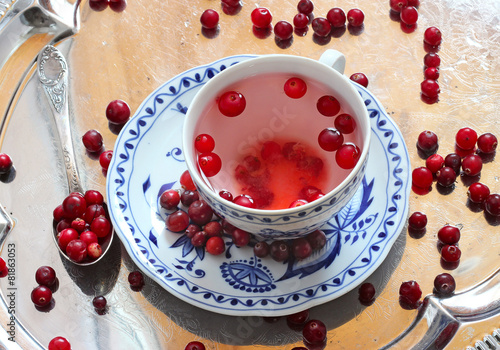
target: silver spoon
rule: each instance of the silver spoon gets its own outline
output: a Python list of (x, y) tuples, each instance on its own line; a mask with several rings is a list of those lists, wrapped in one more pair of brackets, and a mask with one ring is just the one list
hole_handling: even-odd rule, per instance
[[(58, 49), (51, 45), (46, 45), (40, 52), (38, 56), (38, 71), (39, 79), (48, 99), (57, 128), (63, 155), (67, 178), (68, 182), (69, 192), (83, 192), (78, 172), (72, 140), (69, 118), (68, 95), (68, 69), (66, 61), (63, 55)], [(57, 242), (57, 232), (54, 227), (53, 234), (53, 239), (62, 256), (76, 265), (85, 266), (94, 264), (100, 260), (108, 250), (114, 236), (114, 230), (108, 235), (105, 241), (101, 243), (102, 252), (101, 256), (97, 259), (82, 263), (78, 263), (71, 260), (59, 246)]]

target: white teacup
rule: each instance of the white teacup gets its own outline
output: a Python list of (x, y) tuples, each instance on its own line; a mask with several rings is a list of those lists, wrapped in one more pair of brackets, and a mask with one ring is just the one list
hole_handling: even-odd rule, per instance
[[(339, 51), (327, 50), (319, 60), (296, 56), (277, 54), (261, 56), (238, 63), (217, 74), (199, 90), (188, 109), (183, 128), (183, 148), (187, 167), (202, 199), (206, 201), (219, 216), (225, 219), (234, 226), (266, 239), (284, 239), (301, 237), (312, 231), (320, 228), (337, 213), (352, 198), (359, 186), (364, 175), (369, 149), (371, 132), (368, 113), (362, 99), (353, 84), (343, 73), (345, 66), (345, 58)], [(270, 110), (264, 113), (255, 113), (233, 117), (221, 116), (220, 122), (207, 124), (205, 121), (207, 110), (225, 91), (232, 90), (240, 83), (256, 76), (264, 78), (275, 74), (298, 78), (326, 87), (341, 104), (343, 112), (353, 116), (357, 124), (356, 134), (361, 153), (355, 166), (349, 170), (336, 169), (335, 154), (330, 153), (325, 156), (324, 168), (341, 174), (332, 178), (331, 188), (321, 197), (302, 206), (283, 209), (255, 209), (242, 206), (222, 198), (218, 191), (233, 180), (235, 156), (244, 152), (251, 152), (255, 145), (275, 137), (300, 138), (310, 140), (317, 143), (318, 133), (325, 128), (334, 126), (334, 118), (323, 117), (318, 118), (296, 112), (301, 108), (280, 105), (279, 98)], [(208, 133), (214, 137), (216, 144), (214, 152), (220, 156), (223, 165), (220, 173), (212, 178), (205, 177), (198, 164), (198, 155), (194, 145), (195, 137), (201, 133)], [(266, 82), (262, 79), (264, 92)], [(266, 100), (265, 91), (262, 100)], [(262, 109), (267, 106), (263, 102)]]

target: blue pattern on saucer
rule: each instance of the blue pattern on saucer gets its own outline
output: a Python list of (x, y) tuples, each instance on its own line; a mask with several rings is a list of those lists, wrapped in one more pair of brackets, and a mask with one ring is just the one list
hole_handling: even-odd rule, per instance
[(249, 247), (237, 248), (229, 237), (225, 235), (226, 252), (221, 256), (211, 256), (202, 248), (194, 247), (185, 235), (166, 230), (164, 222), (169, 214), (158, 205), (158, 198), (165, 190), (180, 187), (178, 180), (185, 168), (181, 144), (181, 133), (184, 115), (197, 90), (213, 76), (227, 67), (254, 56), (233, 56), (185, 72), (165, 83), (146, 99), (118, 136), (107, 178), (107, 199), (112, 221), (119, 236), (131, 257), (142, 270), (167, 290), (185, 301), (202, 308), (223, 314), (272, 316), (290, 314), (329, 301), (346, 293), (357, 286), (381, 264), (403, 227), (408, 211), (408, 199), (411, 185), (409, 157), (404, 141), (397, 127), (384, 111), (379, 102), (364, 88), (354, 83), (364, 101), (370, 115), (373, 137), (365, 176), (356, 180), (362, 183), (351, 201), (333, 218), (321, 228), (327, 236), (327, 245), (307, 259), (300, 261), (292, 259), (283, 263), (276, 262), (269, 258), (260, 259), (255, 256), (251, 247), (257, 242), (253, 239)]

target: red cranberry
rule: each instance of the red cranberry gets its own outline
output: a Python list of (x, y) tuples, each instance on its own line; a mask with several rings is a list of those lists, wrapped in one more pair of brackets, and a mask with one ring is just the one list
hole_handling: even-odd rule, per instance
[(426, 166), (432, 173), (436, 173), (439, 170), (444, 166), (444, 159), (441, 155), (437, 154), (434, 154), (429, 156), (426, 160)]
[(87, 253), (88, 257), (94, 260), (99, 258), (102, 254), (102, 248), (100, 244), (96, 242), (92, 242), (94, 243), (90, 243), (90, 245), (87, 245)]
[(218, 107), (220, 112), (224, 115), (228, 117), (234, 117), (240, 115), (244, 110), (246, 106), (246, 100), (244, 96), (240, 93), (236, 91), (228, 91), (224, 93), (219, 97)]
[(300, 0), (298, 3), (297, 8), (298, 12), (303, 14), (308, 15), (312, 13), (314, 9), (314, 5), (312, 1), (310, 0)]
[(106, 310), (107, 302), (106, 298), (103, 296), (97, 296), (93, 298), (92, 303), (95, 309), (100, 313), (104, 312)]
[(268, 8), (261, 7), (254, 9), (251, 13), (251, 20), (254, 26), (258, 28), (266, 28), (271, 24), (272, 20), (272, 15)]
[(431, 46), (437, 46), (441, 44), (442, 38), (442, 34), (440, 30), (436, 27), (432, 26), (432, 27), (427, 28), (424, 33), (424, 42), (430, 45)]
[(206, 9), (202, 14), (200, 18), (200, 22), (203, 28), (209, 29), (213, 29), (217, 27), (219, 20), (219, 15), (215, 10), (211, 9)]
[(433, 177), (432, 172), (428, 169), (424, 167), (419, 167), (415, 169), (414, 169), (412, 173), (412, 181), (415, 186), (422, 188), (427, 188), (431, 186), (433, 181)]
[(205, 225), (203, 229), (209, 237), (218, 236), (222, 236), (223, 231), (222, 226), (218, 221), (210, 221)]
[(85, 148), (90, 152), (98, 152), (96, 151), (102, 150), (101, 149), (103, 145), (103, 138), (101, 134), (97, 131), (93, 129), (92, 129), (88, 131), (82, 136), (82, 141), (84, 145)]
[(307, 91), (307, 85), (303, 79), (296, 77), (292, 77), (287, 80), (284, 85), (284, 91), (287, 96), (291, 98), (296, 99), (303, 97)]
[(247, 232), (243, 230), (237, 228), (231, 233), (234, 244), (238, 247), (243, 247), (249, 244), (251, 238), (250, 233)]
[(248, 195), (239, 195), (234, 198), (233, 203), (240, 205), (244, 207), (251, 208), (256, 208), (256, 206), (254, 200)]
[(272, 259), (278, 262), (282, 262), (288, 259), (290, 254), (290, 249), (287, 243), (283, 241), (273, 241), (270, 246), (270, 252)]
[(495, 152), (496, 149), (498, 144), (498, 140), (497, 140), (496, 136), (490, 133), (486, 133), (481, 135), (480, 135), (477, 140), (477, 146), (480, 151), (487, 154)]
[(144, 279), (143, 274), (139, 271), (132, 271), (134, 272), (130, 272), (128, 276), (128, 281), (131, 287), (137, 289), (139, 289), (143, 287), (144, 285)]
[(196, 341), (190, 341), (186, 346), (184, 350), (204, 350), (206, 349), (202, 342)]
[(80, 233), (84, 231), (86, 228), (87, 224), (84, 219), (76, 218), (71, 223), (71, 228), (75, 229), (76, 231)]
[(418, 12), (416, 8), (412, 6), (407, 6), (401, 9), (400, 16), (401, 21), (407, 25), (413, 25), (417, 23), (418, 19)]
[(342, 145), (344, 141), (343, 134), (334, 128), (326, 128), (319, 134), (318, 138), (318, 142), (321, 148), (326, 151), (331, 152), (337, 151)]
[(186, 236), (191, 239), (197, 232), (202, 231), (202, 230), (198, 225), (194, 224), (189, 224), (185, 231)]
[(48, 305), (51, 302), (52, 298), (52, 291), (47, 286), (43, 285), (40, 285), (33, 289), (33, 290), (31, 294), (31, 299), (34, 304), (39, 307), (43, 307)]
[(194, 191), (196, 190), (196, 186), (195, 186), (191, 176), (188, 170), (185, 170), (181, 175), (180, 180), (181, 187), (185, 189), (185, 190)]
[(327, 330), (325, 325), (322, 321), (318, 320), (310, 320), (304, 325), (303, 332), (303, 337), (306, 342), (312, 344), (318, 344), (323, 343), (326, 339), (327, 334)]
[(64, 219), (57, 223), (56, 230), (59, 233), (63, 231), (64, 229), (71, 228), (71, 221), (67, 219)]
[(408, 1), (406, 0), (390, 0), (390, 6), (392, 10), (398, 13), (400, 13), (402, 9), (408, 5)]
[(329, 10), (326, 17), (334, 28), (340, 28), (345, 26), (346, 20), (346, 15), (344, 11), (340, 8), (336, 7)]
[(326, 236), (324, 232), (320, 230), (315, 230), (307, 235), (306, 238), (309, 242), (310, 245), (313, 250), (319, 250), (323, 248), (326, 244), (327, 240)]
[(427, 67), (424, 71), (424, 75), (425, 79), (436, 80), (440, 77), (439, 68), (435, 67)]
[(466, 175), (470, 176), (474, 176), (479, 175), (482, 169), (482, 160), (480, 156), (476, 154), (472, 154), (467, 156), (462, 160), (462, 169)]
[(43, 285), (47, 287), (51, 287), (56, 281), (56, 274), (53, 268), (49, 266), (42, 266), (37, 269), (37, 270), (35, 274), (35, 278), (36, 282), (40, 285)]
[(487, 185), (484, 184), (479, 182), (477, 182), (470, 185), (467, 192), (469, 200), (475, 203), (483, 203), (488, 196), (490, 195), (490, 191)]
[(85, 192), (84, 198), (86, 202), (86, 205), (89, 206), (95, 204), (102, 205), (104, 202), (104, 198), (102, 194), (98, 191), (94, 190), (89, 190)]
[(90, 225), (90, 230), (96, 234), (98, 238), (103, 238), (107, 236), (111, 231), (112, 227), (110, 222), (107, 218), (103, 216), (98, 216), (100, 217), (95, 218)]
[(103, 206), (98, 204), (92, 204), (87, 207), (84, 214), (83, 215), (83, 219), (84, 219), (86, 223), (91, 224), (94, 220), (96, 218), (100, 216), (105, 216), (106, 212)]
[(491, 194), (485, 199), (484, 203), (485, 211), (494, 216), (500, 216), (500, 194)]
[(452, 294), (455, 290), (456, 286), (455, 280), (452, 275), (451, 275), (447, 273), (444, 273), (437, 275), (434, 280), (434, 291), (437, 295), (442, 296), (448, 296)]
[(130, 108), (126, 102), (121, 100), (114, 100), (109, 103), (106, 109), (106, 116), (109, 122), (114, 124), (121, 125), (125, 124), (128, 120), (130, 116)]
[(261, 152), (261, 156), (263, 160), (274, 160), (280, 157), (282, 153), (281, 150), (281, 146), (277, 143), (273, 141), (267, 141), (262, 145)]
[(351, 115), (347, 114), (343, 113), (345, 114), (339, 114), (335, 119), (334, 124), (335, 128), (341, 132), (343, 134), (348, 134), (352, 133), (355, 129), (356, 128), (356, 124), (355, 120)]
[(89, 7), (93, 10), (97, 12), (103, 11), (104, 10), (108, 7), (109, 3), (109, 0), (90, 0), (89, 3)]
[(208, 238), (207, 233), (204, 231), (197, 231), (191, 238), (191, 244), (195, 247), (204, 247), (207, 242)]
[(363, 73), (355, 73), (350, 76), (350, 80), (351, 80), (365, 87), (365, 89), (368, 85), (368, 80), (365, 74)]
[(87, 205), (85, 200), (82, 196), (70, 195), (65, 198), (62, 204), (62, 208), (64, 213), (64, 216), (69, 219), (75, 219), (78, 217), (82, 217), (85, 212)]
[(70, 241), (66, 247), (66, 253), (69, 258), (73, 261), (79, 263), (83, 261), (87, 256), (87, 246), (85, 242), (79, 239), (75, 239), (71, 241)]
[(421, 150), (422, 152), (427, 153), (434, 153), (438, 148), (438, 137), (434, 132), (427, 130), (425, 130), (420, 133), (417, 140), (417, 148)]
[(278, 22), (277, 22), (274, 27), (274, 33), (277, 39), (285, 41), (291, 38), (293, 34), (293, 26), (288, 22), (283, 20)]
[(302, 29), (307, 28), (307, 27), (309, 23), (309, 17), (306, 15), (302, 13), (298, 13), (294, 16), (293, 20), (293, 24), (296, 30), (297, 29)]
[(442, 247), (441, 251), (441, 255), (442, 259), (446, 262), (455, 262), (459, 261), (461, 256), (461, 252), (459, 248), (457, 246), (453, 245), (446, 245)]
[(426, 227), (427, 223), (427, 216), (423, 213), (418, 211), (411, 214), (408, 220), (409, 227), (415, 230), (422, 230)]
[(399, 292), (400, 303), (409, 308), (416, 308), (420, 299), (422, 295), (422, 292), (417, 282), (412, 280), (412, 281), (403, 282), (400, 287)]
[(355, 145), (351, 143), (345, 143), (336, 151), (335, 157), (337, 164), (343, 169), (350, 169), (354, 168), (358, 161), (361, 155), (360, 149)]
[(222, 161), (220, 157), (215, 153), (211, 152), (212, 153), (203, 153), (198, 156), (198, 163), (201, 169), (206, 177), (212, 177), (219, 173), (222, 167)]
[(199, 200), (194, 202), (189, 206), (188, 211), (189, 217), (196, 225), (203, 226), (212, 220), (213, 215), (213, 211), (211, 207), (203, 200)]
[(446, 156), (444, 160), (445, 161), (444, 165), (448, 167), (450, 167), (457, 173), (459, 173), (461, 166), (462, 160), (460, 156), (456, 153), (451, 153)]
[(186, 190), (182, 192), (181, 197), (181, 202), (184, 206), (188, 207), (195, 201), (199, 200), (199, 195), (197, 191)]
[(313, 250), (309, 242), (306, 238), (299, 238), (292, 240), (291, 249), (291, 251), (294, 257), (298, 260), (302, 260), (307, 258), (311, 256)]
[(62, 208), (62, 204), (60, 205), (58, 205), (53, 211), (53, 217), (54, 221), (58, 223), (59, 222), (64, 219), (64, 212)]
[(334, 116), (340, 111), (341, 105), (340, 107), (340, 102), (333, 96), (329, 95), (325, 95), (325, 96), (320, 97), (317, 102), (317, 108), (320, 113), (325, 116), (332, 117), (330, 116)]
[(240, 0), (221, 0), (221, 4), (223, 4), (232, 7), (236, 7), (241, 5), (241, 4)]
[(61, 249), (61, 250), (65, 251), (68, 244), (72, 241), (78, 238), (78, 232), (72, 228), (68, 228), (63, 230), (58, 234), (58, 244)]
[(0, 270), (0, 278), (4, 278), (5, 277), (9, 274), (9, 269), (6, 265), (4, 268)]
[(79, 238), (87, 244), (87, 246), (88, 246), (93, 243), (98, 243), (98, 238), (96, 234), (94, 232), (90, 231), (85, 231), (81, 233)]
[(219, 192), (219, 196), (231, 202), (233, 201), (233, 197), (232, 193), (226, 190), (222, 190)]
[(109, 8), (115, 12), (123, 12), (125, 9), (127, 5), (127, 1), (125, 0), (109, 0)]
[(460, 230), (458, 227), (450, 225), (444, 225), (438, 232), (438, 238), (442, 243), (450, 245), (457, 244), (460, 239)]
[(359, 27), (363, 24), (364, 20), (364, 14), (362, 10), (356, 8), (348, 11), (347, 16), (347, 20), (350, 25), (354, 27)]
[(477, 134), (473, 129), (468, 127), (465, 127), (460, 129), (457, 133), (455, 138), (457, 146), (464, 150), (469, 150), (474, 148), (477, 140)]
[(194, 145), (196, 150), (201, 153), (206, 153), (211, 152), (214, 150), (215, 146), (215, 141), (212, 136), (211, 136), (207, 134), (199, 134), (195, 139)]
[(317, 17), (315, 18), (314, 18), (311, 24), (313, 30), (316, 35), (321, 37), (325, 37), (330, 35), (331, 29), (331, 25), (329, 21), (325, 18), (321, 17)]
[(189, 224), (189, 217), (187, 213), (182, 210), (177, 210), (169, 215), (166, 220), (166, 225), (167, 229), (173, 232), (180, 232), (185, 231)]
[(166, 209), (169, 210), (175, 209), (179, 205), (181, 197), (178, 191), (171, 189), (163, 192), (160, 197), (159, 201), (161, 207)]
[[(59, 336), (54, 338), (50, 341), (48, 346), (48, 350), (71, 350), (71, 346), (67, 339)], [(92, 1), (90, 1), (89, 4), (92, 4)]]
[(99, 157), (99, 162), (102, 169), (107, 171), (109, 167), (113, 154), (113, 150), (108, 150), (101, 153), (101, 155)]
[(424, 66), (427, 67), (432, 67), (437, 68), (440, 66), (441, 60), (438, 54), (437, 53), (429, 52), (431, 53), (427, 53), (424, 57)]
[(440, 87), (436, 80), (426, 79), (421, 83), (421, 90), (422, 94), (430, 98), (437, 97), (440, 92)]
[(264, 258), (268, 256), (270, 252), (270, 248), (269, 244), (264, 241), (261, 241), (256, 243), (253, 249), (255, 256), (259, 257), (260, 258)]
[(309, 317), (309, 310), (304, 310), (287, 316), (287, 322), (292, 324), (295, 325), (302, 325), (306, 323), (308, 321)]
[(375, 299), (375, 294), (376, 292), (374, 287), (373, 284), (369, 283), (364, 283), (359, 287), (358, 292), (358, 299), (361, 303), (362, 304), (367, 306), (372, 305)]
[(289, 208), (295, 208), (301, 206), (302, 206), (308, 203), (306, 200), (302, 199), (300, 199), (293, 201), (289, 206)]
[(436, 179), (438, 184), (444, 187), (446, 187), (450, 186), (454, 184), (457, 176), (455, 171), (450, 167), (444, 167), (442, 168), (436, 172)]
[(4, 270), (7, 266), (6, 261), (2, 258), (0, 256), (0, 270)]
[(209, 254), (214, 255), (219, 255), (225, 252), (225, 243), (221, 236), (213, 236), (208, 239), (206, 243), (206, 249)]

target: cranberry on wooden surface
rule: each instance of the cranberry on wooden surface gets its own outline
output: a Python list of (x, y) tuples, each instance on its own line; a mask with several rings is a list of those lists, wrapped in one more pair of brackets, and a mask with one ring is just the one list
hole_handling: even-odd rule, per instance
[(427, 154), (430, 154), (435, 152), (438, 148), (438, 137), (433, 131), (427, 130), (423, 130), (419, 135), (417, 141), (417, 148), (423, 152)]
[(107, 305), (107, 301), (105, 297), (103, 296), (97, 296), (93, 298), (92, 303), (92, 304), (96, 310), (99, 314), (103, 314), (106, 310)]
[(412, 171), (412, 183), (416, 186), (422, 188), (427, 188), (431, 186), (433, 181), (433, 175), (431, 171), (425, 167), (418, 167)]
[(488, 196), (490, 195), (490, 191), (488, 186), (482, 183), (478, 182), (474, 183), (469, 186), (467, 194), (469, 199), (470, 200), (475, 203), (483, 203)]
[(312, 1), (310, 0), (299, 0), (298, 4), (297, 5), (297, 9), (299, 13), (304, 13), (302, 14), (308, 15), (312, 13), (314, 9), (314, 5)]
[(418, 303), (422, 295), (422, 292), (417, 282), (412, 280), (412, 281), (403, 282), (400, 287), (399, 294), (400, 302), (402, 306), (410, 309), (418, 307)]
[(308, 321), (309, 317), (309, 311), (308, 309), (289, 315), (287, 315), (287, 322), (296, 325), (302, 325), (306, 323)]
[(441, 255), (442, 259), (446, 262), (456, 262), (460, 260), (461, 255), (461, 251), (457, 246), (453, 245), (446, 245), (442, 247), (441, 251)]
[(444, 160), (445, 161), (444, 165), (448, 167), (450, 167), (457, 173), (459, 173), (460, 172), (462, 160), (460, 156), (456, 153), (451, 153), (447, 155)]
[(355, 8), (350, 10), (349, 10), (347, 14), (347, 20), (350, 25), (354, 27), (359, 27), (363, 24), (364, 20), (364, 14), (362, 10)]
[(219, 22), (219, 15), (216, 10), (210, 9), (206, 9), (202, 14), (200, 17), (200, 22), (203, 28), (209, 29), (213, 29), (216, 28)]
[(309, 23), (309, 17), (306, 15), (302, 13), (298, 13), (294, 16), (293, 21), (293, 25), (295, 28), (296, 29), (302, 29), (307, 28), (307, 27)]
[(186, 346), (184, 350), (206, 350), (206, 348), (203, 343), (202, 343), (198, 341), (190, 341)]
[(431, 53), (427, 53), (424, 57), (424, 67), (432, 67), (437, 68), (440, 66), (441, 60), (438, 54), (430, 52)]
[(476, 154), (472, 154), (467, 156), (462, 160), (462, 169), (466, 175), (470, 176), (474, 176), (479, 175), (482, 169), (483, 162), (480, 156)]
[(344, 11), (340, 8), (336, 7), (329, 10), (326, 17), (332, 26), (332, 27), (336, 28), (340, 28), (345, 26), (346, 22), (346, 15)]
[(448, 187), (454, 184), (457, 176), (456, 172), (450, 167), (443, 167), (437, 171), (436, 174), (436, 180), (438, 184), (444, 187)]
[(302, 333), (305, 341), (311, 344), (318, 344), (323, 343), (326, 339), (327, 334), (327, 330), (325, 325), (322, 321), (318, 320), (309, 320), (304, 326)]
[(424, 33), (424, 42), (432, 46), (437, 46), (441, 44), (442, 38), (442, 34), (440, 30), (436, 27), (432, 26), (428, 28), (427, 28)]
[(117, 13), (122, 12), (126, 9), (127, 4), (127, 0), (109, 0), (109, 5), (110, 9)]
[(230, 117), (235, 117), (241, 114), (244, 110), (246, 106), (246, 100), (244, 96), (240, 92), (234, 91), (226, 91), (219, 97), (218, 104), (219, 111), (225, 116)]
[(434, 291), (437, 295), (442, 296), (449, 296), (455, 291), (456, 285), (455, 278), (454, 280), (453, 276), (448, 273), (442, 273), (438, 275), (437, 275), (434, 280)]
[(401, 21), (407, 25), (413, 25), (417, 23), (418, 19), (418, 11), (415, 7), (411, 6), (407, 6), (403, 8), (402, 8), (400, 13), (400, 17)]
[(403, 8), (409, 5), (407, 0), (390, 0), (390, 6), (392, 10), (398, 13), (400, 13)]
[(496, 149), (498, 144), (498, 140), (497, 140), (496, 136), (491, 133), (485, 133), (481, 135), (480, 135), (477, 140), (477, 146), (480, 151), (487, 154), (495, 152)]
[(103, 139), (102, 135), (96, 130), (92, 129), (86, 132), (82, 137), (82, 141), (83, 143), (85, 148), (90, 152), (97, 152), (102, 149), (103, 143)]
[(366, 282), (368, 283), (364, 283), (359, 287), (358, 292), (358, 299), (360, 303), (366, 306), (373, 304), (375, 297), (376, 292), (375, 288), (373, 284)]
[(415, 230), (422, 230), (426, 227), (427, 223), (427, 215), (421, 212), (417, 211), (411, 214), (408, 220), (409, 227)]
[(460, 239), (460, 230), (458, 227), (450, 225), (446, 225), (439, 229), (438, 234), (438, 238), (442, 243), (451, 245), (454, 244), (458, 243)]
[(424, 71), (424, 75), (425, 79), (437, 80), (438, 79), (440, 75), (439, 68), (435, 67), (426, 67)]
[[(59, 336), (54, 338), (50, 341), (48, 346), (48, 350), (71, 350), (71, 346), (67, 339), (63, 337)], [(89, 2), (92, 3), (92, 2), (93, 1)]]
[(496, 216), (500, 216), (500, 194), (491, 194), (485, 199), (484, 203), (485, 211), (491, 215)]
[(109, 122), (113, 124), (122, 125), (126, 123), (130, 117), (130, 108), (126, 102), (122, 100), (112, 100), (108, 105), (106, 109), (106, 116)]
[(99, 12), (105, 10), (109, 5), (109, 0), (89, 0), (89, 7), (94, 11)]
[(476, 131), (471, 128), (467, 127), (466, 127), (459, 129), (456, 134), (455, 139), (457, 146), (464, 150), (469, 150), (474, 148), (478, 137)]
[(271, 24), (272, 20), (272, 15), (269, 9), (263, 7), (259, 7), (254, 9), (251, 13), (251, 20), (254, 26), (258, 28), (266, 28)]
[(131, 287), (136, 289), (141, 288), (144, 286), (144, 279), (143, 274), (139, 271), (132, 271), (134, 272), (130, 272), (128, 276), (128, 281)]
[(431, 98), (436, 97), (438, 96), (440, 92), (440, 88), (438, 83), (434, 80), (430, 79), (425, 79), (421, 84), (421, 90), (422, 94), (426, 96)]
[(326, 18), (322, 17), (315, 17), (312, 22), (311, 26), (315, 34), (321, 37), (325, 37), (330, 35), (331, 29), (331, 25), (329, 21)]
[(434, 154), (429, 156), (426, 160), (426, 166), (432, 173), (436, 173), (439, 170), (444, 166), (444, 159), (441, 155), (437, 154)]
[(99, 157), (99, 162), (103, 170), (108, 170), (113, 154), (113, 150), (106, 150), (108, 151), (104, 151)]
[(277, 39), (285, 41), (291, 38), (293, 34), (293, 27), (289, 22), (282, 20), (281, 20), (274, 25), (274, 33)]

